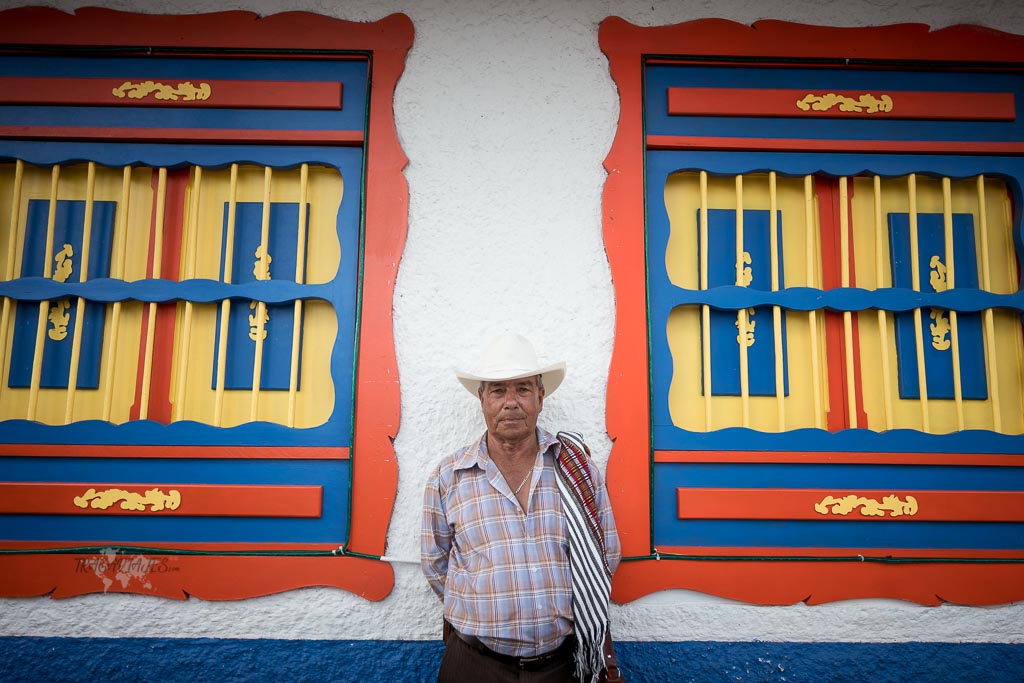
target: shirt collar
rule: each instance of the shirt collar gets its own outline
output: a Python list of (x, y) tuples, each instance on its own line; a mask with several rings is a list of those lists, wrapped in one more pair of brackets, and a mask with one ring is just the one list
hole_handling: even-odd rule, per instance
[[(490, 460), (486, 445), (487, 432), (485, 431), (482, 436), (464, 450), (456, 460), (454, 464), (454, 470), (469, 469), (476, 465), (482, 470), (486, 471), (487, 464)], [(538, 440), (541, 452), (547, 454), (558, 441), (556, 437), (542, 428), (537, 427)]]

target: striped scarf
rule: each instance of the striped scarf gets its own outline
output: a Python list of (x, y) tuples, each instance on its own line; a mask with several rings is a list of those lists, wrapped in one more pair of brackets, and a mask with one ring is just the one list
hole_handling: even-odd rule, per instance
[(611, 576), (606, 559), (603, 533), (588, 461), (589, 452), (580, 433), (561, 432), (556, 435), (562, 446), (556, 462), (557, 481), (565, 514), (568, 522), (570, 567), (572, 572), (574, 625), (577, 642), (575, 657), (577, 679), (582, 680), (597, 681), (603, 667), (603, 645), (608, 627), (608, 616)]

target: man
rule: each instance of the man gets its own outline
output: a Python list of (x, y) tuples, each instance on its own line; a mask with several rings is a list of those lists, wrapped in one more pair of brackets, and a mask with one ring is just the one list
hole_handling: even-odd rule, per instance
[[(564, 362), (541, 367), (530, 341), (519, 335), (502, 335), (491, 341), (474, 372), (455, 371), (459, 381), (479, 399), (486, 427), (483, 437), (442, 460), (427, 482), (421, 541), (421, 565), (429, 584), (444, 604), (446, 650), (437, 680), (442, 681), (564, 681), (591, 680), (601, 669), (601, 645), (607, 626), (608, 586), (621, 554), (609, 501), (599, 470), (577, 449), (593, 490), (590, 508), (594, 534), (578, 534), (579, 504), (568, 492), (559, 439), (536, 425), (545, 397), (555, 391), (565, 376)], [(587, 553), (598, 558), (590, 573), (579, 568)], [(587, 620), (596, 615), (597, 629)]]

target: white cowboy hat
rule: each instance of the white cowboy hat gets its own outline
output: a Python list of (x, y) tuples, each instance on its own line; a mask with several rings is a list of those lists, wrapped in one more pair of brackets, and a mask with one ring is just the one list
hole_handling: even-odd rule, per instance
[(475, 371), (463, 371), (456, 369), (455, 374), (464, 387), (476, 397), (482, 381), (501, 381), (541, 375), (546, 396), (552, 394), (564, 378), (566, 370), (565, 362), (560, 362), (545, 366), (539, 364), (533, 345), (523, 336), (516, 334), (504, 334), (493, 338), (485, 349)]

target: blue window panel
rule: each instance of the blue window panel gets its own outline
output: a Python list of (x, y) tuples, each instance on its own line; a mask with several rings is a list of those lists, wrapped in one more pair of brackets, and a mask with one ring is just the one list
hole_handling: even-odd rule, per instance
[[(941, 309), (926, 308), (922, 310), (922, 335), (928, 397), (938, 399), (954, 399), (954, 390), (952, 335), (949, 312)], [(987, 383), (980, 313), (957, 313), (957, 326), (962, 395), (964, 399), (987, 399)], [(944, 273), (949, 261), (945, 245), (944, 216), (937, 213), (918, 213), (917, 218), (919, 284), (921, 291), (944, 291), (946, 287)], [(900, 398), (920, 399), (914, 316), (913, 312), (895, 313)], [(971, 214), (953, 214), (952, 218), (955, 282), (956, 288), (978, 288), (978, 278), (973, 219)], [(893, 281), (895, 287), (910, 289), (913, 285), (909, 216), (905, 213), (890, 213), (888, 217)]]
[(1024, 524), (1003, 522), (925, 522), (906, 518), (866, 519), (854, 514), (842, 519), (831, 516), (808, 520), (768, 520), (678, 519), (677, 496), (688, 488), (781, 489), (824, 489), (840, 493), (862, 491), (1013, 491), (1024, 487), (1024, 468), (1014, 467), (923, 465), (865, 465), (824, 463), (802, 464), (778, 463), (654, 463), (652, 474), (652, 539), (656, 546), (825, 548), (1024, 549)]
[(0, 541), (62, 541), (118, 543), (160, 542), (175, 543), (344, 543), (348, 536), (352, 471), (351, 460), (285, 460), (140, 458), (0, 457), (0, 469), (11, 482), (82, 482), (82, 492), (100, 482), (109, 481), (111, 472), (116, 472), (118, 483), (170, 490), (183, 485), (229, 486), (233, 485), (322, 486), (321, 515), (315, 518), (162, 515), (155, 513), (133, 515), (111, 514), (70, 514), (4, 515), (4, 524), (0, 529)]
[[(39, 386), (43, 388), (67, 388), (78, 309), (77, 296), (50, 301), (43, 347), (42, 372)], [(81, 282), (85, 200), (57, 200), (50, 269), (52, 279), (65, 282)], [(8, 381), (8, 387), (21, 388), (30, 387), (40, 305), (35, 302), (20, 302), (16, 308), (11, 365)], [(80, 356), (76, 386), (80, 389), (97, 389), (99, 382), (99, 370), (104, 330), (104, 304), (86, 303), (83, 310)], [(28, 202), (21, 277), (42, 277), (45, 272), (47, 230), (50, 201), (34, 199)], [(108, 277), (116, 203), (111, 201), (94, 201), (87, 280)]]
[[(292, 303), (266, 305), (260, 387), (264, 390), (289, 390), (295, 309)], [(232, 301), (228, 322), (228, 336), (225, 375), (225, 389), (251, 389), (255, 356), (257, 302)], [(237, 202), (236, 207), (231, 283), (240, 284), (256, 281), (262, 230), (263, 203), (259, 202)], [(294, 280), (295, 276), (299, 212), (299, 203), (271, 203), (268, 239), (270, 252), (270, 278)], [(228, 206), (224, 203), (222, 244), (227, 244)], [(218, 306), (214, 358), (217, 354), (222, 312)], [(222, 281), (225, 275), (225, 259), (222, 251), (220, 274)], [(213, 371), (212, 388), (216, 388), (216, 362)], [(307, 225), (302, 229), (307, 230), (309, 211), (307, 206)]]
[[(164, 425), (146, 419), (119, 424), (83, 420), (66, 425), (49, 425), (17, 418), (0, 423), (0, 441), (11, 444), (42, 443), (168, 445), (352, 446), (352, 415), (354, 392), (354, 341), (356, 334), (360, 240), (362, 225), (362, 194), (357, 192), (344, 192), (334, 225), (341, 248), (341, 262), (333, 281), (309, 286), (311, 295), (330, 304), (338, 322), (337, 338), (322, 352), (330, 354), (330, 371), (336, 387), (331, 414), (326, 424), (299, 430), (270, 422), (248, 423), (232, 427), (221, 427), (185, 421)], [(184, 163), (219, 169), (244, 158), (247, 163), (290, 169), (304, 163), (321, 163), (339, 170), (348, 187), (361, 187), (363, 174), (363, 148), (342, 146), (312, 147), (307, 146), (178, 145), (149, 144), (115, 145), (107, 143), (11, 140), (0, 141), (0, 158), (39, 165), (61, 164), (70, 159), (89, 159), (105, 166), (139, 165), (177, 167)], [(194, 286), (165, 280), (148, 282), (145, 288), (162, 300), (166, 293), (172, 299), (181, 293), (202, 290), (202, 281), (194, 281)], [(133, 284), (114, 285), (129, 298)], [(0, 289), (10, 289), (9, 284), (0, 282)], [(39, 313), (35, 304), (33, 314)]]
[(883, 490), (999, 491), (1024, 490), (1024, 468), (1007, 466), (907, 465), (850, 464), (829, 462), (803, 463), (682, 463), (656, 462), (653, 471), (654, 490), (669, 499), (680, 488), (820, 489), (849, 490)]
[[(816, 67), (751, 68), (747, 66), (710, 66), (658, 64), (645, 68), (645, 121), (647, 135), (686, 135), (702, 137), (742, 137), (754, 139), (791, 138), (831, 140), (984, 140), (1017, 141), (1024, 135), (1024, 117), (1018, 116), (1012, 121), (937, 121), (859, 118), (755, 117), (716, 116), (673, 116), (668, 113), (667, 89), (672, 86), (798, 89), (832, 91), (839, 89), (874, 92), (913, 90), (935, 92), (1013, 92), (1018, 103), (1024, 96), (1024, 81), (1018, 73), (989, 73), (945, 71), (931, 72), (844, 67), (840, 70)], [(747, 168), (780, 170), (779, 165), (751, 165)], [(911, 168), (926, 168), (931, 164), (904, 165), (900, 174)], [(893, 161), (902, 161), (906, 156), (892, 155)], [(866, 166), (847, 172), (853, 176)], [(968, 176), (957, 171), (946, 175)]]
[(168, 82), (215, 80), (254, 81), (315, 81), (338, 82), (342, 84), (342, 99), (338, 110), (244, 108), (100, 106), (0, 106), (0, 120), (11, 126), (78, 126), (98, 128), (240, 129), (247, 130), (362, 131), (365, 127), (368, 81), (368, 59), (345, 60), (228, 58), (204, 59), (151, 56), (141, 57), (106, 57), (95, 55), (87, 59), (72, 57), (11, 55), (0, 58), (0, 76), (31, 77), (51, 77), (57, 74), (68, 77), (125, 79), (126, 74), (144, 74), (146, 79)]
[[(712, 395), (738, 396), (741, 392), (738, 312), (711, 309), (710, 314), (711, 372)], [(748, 310), (747, 333), (749, 395), (776, 396), (775, 375), (775, 337), (772, 307), (755, 307)], [(708, 209), (708, 288), (736, 285), (736, 211), (727, 209)], [(743, 210), (743, 246), (751, 261), (743, 266), (749, 273), (749, 288), (771, 291), (770, 223), (768, 210)], [(782, 325), (782, 353), (784, 394), (788, 396), (788, 369), (785, 320), (783, 316)], [(779, 285), (783, 287), (782, 266), (782, 243), (778, 243)], [(779, 210), (777, 220), (781, 230), (782, 216)], [(700, 222), (700, 210), (698, 210), (698, 226)]]
[(748, 547), (752, 548), (775, 547), (791, 549), (844, 548), (854, 550), (873, 549), (1019, 550), (1024, 548), (1024, 524), (1013, 523), (963, 522), (863, 521), (847, 520), (825, 521), (805, 520), (688, 520), (669, 527), (661, 527), (654, 537), (655, 546)]

